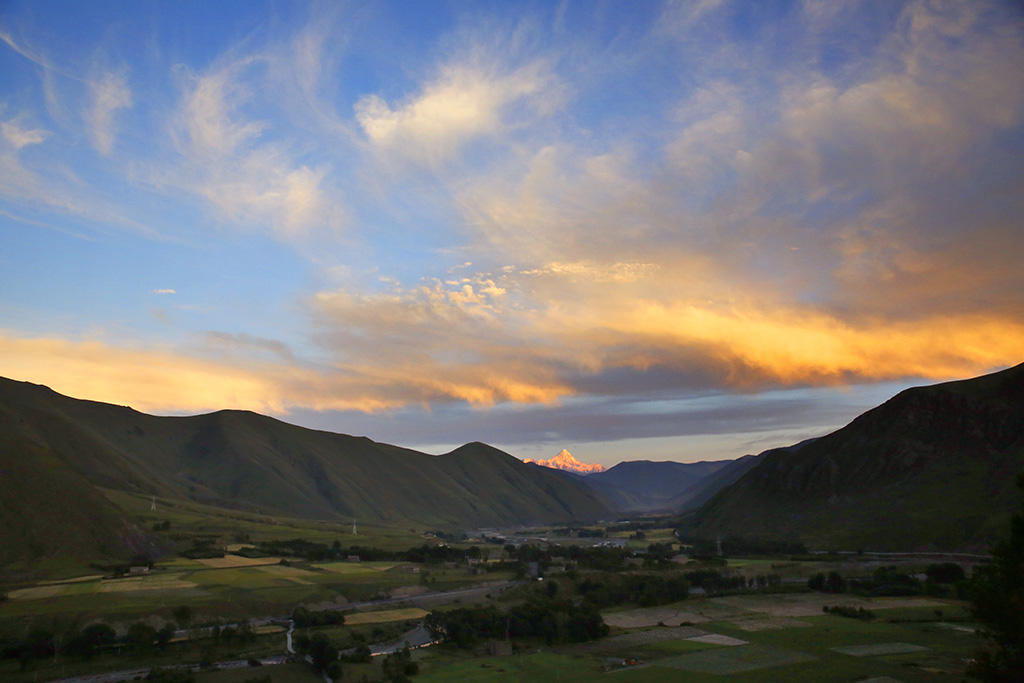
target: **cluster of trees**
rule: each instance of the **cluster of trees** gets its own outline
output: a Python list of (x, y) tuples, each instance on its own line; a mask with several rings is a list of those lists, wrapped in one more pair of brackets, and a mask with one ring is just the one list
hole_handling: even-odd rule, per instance
[(644, 530), (651, 530), (660, 526), (664, 529), (664, 522), (645, 520), (634, 520), (636, 521), (624, 522), (605, 527), (605, 533), (616, 532), (632, 532)]
[(956, 563), (931, 564), (925, 571), (928, 578), (923, 582), (894, 566), (877, 567), (870, 578), (856, 578), (844, 579), (837, 571), (832, 571), (827, 574), (819, 573), (808, 580), (808, 586), (811, 590), (830, 593), (839, 593), (850, 592), (871, 597), (888, 596), (904, 596), (925, 594), (932, 595), (944, 595), (953, 590), (945, 586), (956, 584), (958, 594), (962, 594), (966, 589), (964, 569)]
[(832, 593), (844, 593), (847, 589), (847, 584), (844, 578), (836, 571), (830, 571), (827, 576), (823, 573), (819, 573), (812, 577), (808, 581), (808, 588), (814, 591)]
[(748, 578), (741, 575), (725, 575), (717, 571), (709, 569), (688, 571), (683, 575), (693, 586), (701, 588), (710, 594), (748, 590), (761, 590), (771, 588), (776, 588), (781, 585), (781, 576), (774, 574), (761, 574)]
[(955, 584), (966, 580), (966, 575), (962, 566), (956, 563), (950, 562), (945, 563), (931, 564), (925, 570), (928, 582), (936, 584)]
[(647, 568), (664, 568), (678, 566), (668, 560), (676, 554), (671, 543), (649, 545), (646, 552), (638, 552), (620, 547), (599, 546), (593, 547), (552, 545), (544, 547), (533, 544), (522, 544), (518, 548), (510, 544), (504, 548), (511, 559), (521, 563), (537, 562), (542, 569), (549, 567), (555, 558), (563, 558), (575, 564), (578, 568), (609, 572), (619, 571), (627, 568), (625, 560), (635, 558), (643, 559)]
[(308, 609), (301, 605), (294, 608), (291, 617), (294, 623), (295, 627), (300, 628), (337, 625), (343, 625), (345, 621), (344, 614), (336, 610), (309, 611)]
[[(721, 547), (724, 555), (733, 557), (737, 556), (760, 555), (780, 556), (785, 555), (806, 555), (808, 551), (805, 545), (797, 541), (791, 541), (758, 537), (732, 536), (721, 537)], [(691, 554), (695, 556), (717, 556), (719, 538), (708, 538), (678, 535), (680, 543), (691, 546)]]
[(626, 603), (634, 603), (642, 607), (653, 606), (683, 600), (689, 595), (690, 582), (683, 576), (667, 576), (647, 574), (606, 574), (597, 578), (588, 577), (577, 583), (577, 589), (584, 597), (585, 601), (599, 607), (606, 607)]
[(382, 663), (382, 671), (386, 680), (396, 683), (403, 683), (409, 680), (409, 676), (413, 676), (419, 672), (419, 665), (412, 660), (411, 653), (407, 645), (400, 650), (388, 655), (386, 655)]
[(583, 538), (603, 538), (607, 536), (607, 530), (573, 526), (574, 527), (564, 527), (552, 529), (551, 534), (554, 536)]
[[(1012, 516), (1009, 532), (993, 549), (993, 563), (974, 568), (971, 587), (972, 609), (973, 615), (982, 625), (980, 633), (990, 642), (977, 653), (970, 673), (988, 683), (1020, 681), (1024, 667), (1024, 497), (1021, 498), (1022, 508)], [(1017, 485), (1024, 494), (1024, 472), (1017, 477)]]
[(112, 627), (102, 622), (92, 623), (79, 630), (63, 628), (34, 627), (23, 637), (0, 642), (0, 652), (5, 659), (18, 659), (24, 669), (36, 660), (66, 656), (86, 660), (90, 659), (102, 651), (118, 647), (137, 654), (148, 654), (166, 649), (176, 629), (174, 622), (167, 623), (162, 629), (157, 629), (143, 621), (137, 621), (129, 626), (124, 636), (119, 637)]
[(337, 540), (331, 546), (302, 539), (267, 541), (259, 543), (254, 552), (243, 549), (238, 554), (262, 556), (274, 555), (304, 559), (311, 562), (343, 560), (350, 556), (358, 556), (361, 561), (400, 561), (434, 564), (445, 562), (458, 562), (482, 557), (480, 546), (472, 546), (466, 549), (445, 545), (424, 544), (401, 551), (392, 551), (357, 545), (345, 547)]
[(135, 555), (132, 559), (126, 562), (111, 564), (90, 563), (89, 566), (102, 572), (107, 575), (118, 579), (128, 573), (133, 566), (144, 566), (150, 569), (153, 567), (153, 560), (144, 555)]
[(332, 679), (340, 679), (342, 675), (342, 669), (339, 660), (339, 650), (324, 633), (317, 633), (312, 636), (302, 634), (294, 637), (294, 646), (297, 653), (308, 656), (315, 670), (326, 675)]
[(178, 554), (190, 559), (219, 558), (224, 556), (224, 551), (221, 545), (219, 536), (214, 535), (192, 536), (192, 546)]
[(492, 606), (464, 608), (442, 612), (434, 612), (426, 617), (425, 623), (435, 638), (450, 642), (461, 648), (472, 648), (480, 639), (541, 638), (548, 645), (595, 640), (606, 635), (609, 630), (594, 604), (586, 602), (577, 605), (571, 600), (540, 596), (535, 597), (504, 612)]
[(839, 605), (833, 606), (824, 605), (822, 609), (824, 613), (867, 621), (875, 619), (875, 614), (861, 607), (857, 608)]

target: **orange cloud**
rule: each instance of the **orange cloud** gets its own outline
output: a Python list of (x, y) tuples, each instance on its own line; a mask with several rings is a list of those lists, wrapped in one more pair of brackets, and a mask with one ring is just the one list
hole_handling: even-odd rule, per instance
[(738, 387), (798, 384), (825, 385), (915, 377), (946, 379), (969, 376), (1023, 361), (1024, 323), (991, 315), (936, 315), (913, 321), (866, 320), (849, 322), (819, 311), (790, 308), (761, 309), (751, 305), (721, 309), (693, 304), (627, 300), (616, 306), (605, 306), (558, 322), (574, 330), (590, 329), (594, 334), (575, 334), (598, 349), (623, 345), (636, 351), (616, 359), (616, 363), (645, 369), (653, 364), (691, 363), (695, 352), (711, 361), (724, 363), (732, 370), (722, 383)]

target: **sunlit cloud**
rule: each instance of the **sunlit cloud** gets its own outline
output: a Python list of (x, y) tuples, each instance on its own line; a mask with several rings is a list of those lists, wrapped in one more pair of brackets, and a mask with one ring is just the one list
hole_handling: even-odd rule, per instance
[(388, 408), (392, 403), (360, 391), (345, 391), (353, 384), (341, 377), (325, 378), (317, 371), (286, 364), (237, 359), (231, 361), (204, 359), (166, 348), (51, 338), (23, 338), (0, 333), (0, 376), (40, 383), (64, 394), (123, 405), (127, 404), (138, 410), (161, 413), (185, 413), (228, 409), (241, 409), (282, 415), (299, 406), (315, 410), (355, 410), (371, 412)]
[(401, 103), (390, 105), (379, 95), (369, 94), (361, 97), (355, 106), (355, 117), (370, 143), (388, 154), (411, 159), (422, 164), (438, 165), (457, 152), (462, 145), (475, 138), (489, 136), (504, 136), (517, 127), (526, 125), (538, 117), (547, 115), (560, 102), (559, 85), (548, 64), (541, 60), (533, 60), (512, 66), (497, 64), (488, 48), (474, 44), (461, 59), (444, 65), (435, 79), (424, 85), (422, 91), (411, 95)]
[[(106, 242), (89, 256), (107, 273), (124, 273), (125, 285), (63, 279), (58, 286), (140, 294), (102, 306), (124, 317), (94, 321), (51, 300), (30, 333), (6, 317), (0, 371), (85, 397), (169, 412), (234, 407), (275, 412), (442, 413), (454, 424), (467, 407), (478, 415), (526, 410), (540, 432), (584, 435), (586, 405), (620, 417), (602, 437), (630, 439), (630, 423), (669, 431), (660, 409), (676, 418), (690, 398), (884, 385), (964, 377), (1024, 361), (1024, 272), (1019, 263), (1024, 174), (1024, 53), (1020, 10), (998, 2), (790, 3), (780, 16), (726, 0), (595, 8), (587, 4), (442, 8), (429, 28), (394, 20), (395, 7), (272, 9), (272, 23), (255, 9), (237, 24), (262, 28), (195, 46), (162, 44), (135, 55), (108, 34), (62, 46), (0, 30), (0, 47), (12, 58), (19, 84), (0, 94), (0, 218), (13, 235), (101, 233)], [(39, 260), (37, 269), (16, 276), (25, 283), (64, 273), (45, 260), (50, 244), (26, 240), (10, 267)], [(116, 231), (141, 226), (191, 245), (188, 253), (149, 249)], [(122, 66), (76, 76), (72, 54), (116, 55)], [(149, 307), (182, 298), (153, 282), (187, 284), (192, 303)], [(542, 409), (572, 421), (560, 430), (539, 417)], [(719, 431), (745, 429), (722, 418)], [(119, 335), (89, 337), (107, 325)]]

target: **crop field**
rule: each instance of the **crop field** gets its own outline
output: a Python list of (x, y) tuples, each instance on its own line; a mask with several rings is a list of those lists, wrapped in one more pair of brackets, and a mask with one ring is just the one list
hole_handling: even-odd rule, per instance
[(635, 609), (609, 613), (604, 616), (605, 622), (610, 626), (633, 629), (660, 625), (669, 626), (679, 626), (683, 624), (697, 624), (709, 621), (710, 619), (690, 609), (691, 604), (684, 607), (656, 607)]
[[(963, 603), (923, 598), (858, 598), (854, 596), (808, 594), (752, 595), (692, 599), (663, 607), (610, 611), (604, 617), (615, 629), (612, 635), (598, 641), (541, 651), (528, 649), (512, 657), (479, 657), (466, 661), (453, 656), (427, 655), (421, 680), (496, 681), (530, 677), (535, 680), (585, 681), (607, 670), (610, 680), (643, 683), (680, 680), (721, 683), (723, 676), (739, 681), (785, 680), (794, 683), (823, 683), (839, 680), (873, 681), (877, 683), (954, 682), (963, 680), (964, 660), (972, 656), (979, 643), (971, 622), (941, 620), (966, 618)], [(823, 614), (820, 607), (848, 601), (878, 614), (873, 622)], [(704, 620), (671, 627), (665, 619), (686, 614), (702, 615)], [(625, 658), (641, 660), (637, 666), (620, 665)]]
[(399, 609), (385, 610), (350, 614), (346, 616), (345, 623), (350, 626), (367, 624), (388, 623), (396, 621), (401, 621), (418, 620), (424, 618), (429, 613), (427, 611), (419, 608), (403, 608)]
[(217, 569), (259, 566), (280, 564), (281, 558), (273, 557), (266, 557), (252, 558), (228, 554), (223, 557), (217, 558), (201, 558), (193, 561), (205, 567)]
[(814, 656), (795, 651), (785, 650), (759, 645), (748, 644), (726, 649), (711, 649), (677, 656), (657, 661), (657, 667), (667, 667), (684, 671), (709, 673), (719, 675), (728, 675), (791, 664), (805, 663), (815, 660)]
[(226, 545), (233, 543), (237, 546), (244, 540), (248, 543), (302, 538), (309, 541), (330, 544), (337, 540), (345, 546), (354, 545), (370, 546), (390, 550), (403, 550), (423, 543), (422, 533), (426, 530), (358, 521), (356, 535), (352, 534), (351, 520), (323, 521), (301, 519), (262, 513), (258, 511), (229, 510), (188, 501), (157, 499), (157, 511), (151, 511), (152, 497), (105, 489), (101, 489), (105, 495), (147, 526), (170, 521), (170, 536), (194, 534), (216, 534), (224, 537)]
[[(176, 555), (158, 560), (149, 573), (113, 579), (109, 567), (103, 572), (73, 558), (52, 558), (37, 563), (40, 570), (46, 566), (46, 580), (4, 586), (8, 599), (0, 602), (0, 633), (19, 632), (33, 619), (51, 620), (72, 614), (81, 619), (130, 620), (157, 614), (169, 619), (172, 608), (188, 603), (201, 618), (238, 618), (253, 614), (288, 614), (297, 604), (320, 605), (366, 600), (381, 593), (404, 594), (428, 590), (441, 591), (511, 578), (510, 572), (470, 575), (464, 570), (431, 569), (428, 585), (425, 575), (406, 568), (415, 566), (404, 562), (329, 562), (310, 564), (289, 557), (284, 564), (279, 556), (250, 558), (228, 553), (222, 557), (192, 559)], [(152, 511), (152, 497), (104, 489), (103, 493), (147, 527), (158, 527), (157, 535), (180, 552), (191, 547), (195, 539), (211, 539), (214, 546), (235, 550), (267, 541), (300, 539), (325, 544), (358, 545), (389, 550), (403, 550), (424, 544), (426, 530), (358, 522), (357, 535), (353, 535), (351, 523), (293, 519), (251, 510), (229, 510), (186, 501), (157, 499), (157, 511)]]

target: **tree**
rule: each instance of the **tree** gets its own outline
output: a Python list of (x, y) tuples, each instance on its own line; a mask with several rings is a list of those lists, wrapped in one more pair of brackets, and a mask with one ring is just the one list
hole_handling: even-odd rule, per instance
[[(1024, 584), (1024, 496), (1022, 496), (1022, 509), (1012, 516), (1008, 536), (997, 543), (993, 550), (993, 563), (975, 568), (971, 588), (972, 612), (981, 625), (980, 634), (991, 642), (978, 652), (970, 673), (989, 683), (1020, 682), (1024, 676)], [(1024, 492), (1024, 472), (1017, 477), (1017, 486)]]
[(310, 639), (308, 652), (311, 659), (313, 667), (320, 672), (326, 672), (331, 663), (337, 662), (338, 658), (338, 650), (325, 635), (321, 633), (317, 633)]
[(963, 569), (958, 563), (947, 562), (946, 563), (934, 564), (928, 566), (925, 571), (930, 583), (947, 584), (952, 584), (965, 579), (965, 573)]
[(148, 653), (153, 647), (157, 636), (157, 632), (155, 628), (143, 621), (136, 621), (129, 626), (124, 640), (125, 644), (130, 646), (138, 653)]
[(175, 608), (172, 613), (175, 620), (180, 626), (183, 629), (187, 629), (194, 616), (192, 608), (188, 605), (183, 604)]
[(75, 655), (88, 659), (95, 655), (103, 647), (113, 644), (116, 640), (116, 633), (113, 628), (102, 622), (97, 622), (86, 627), (69, 643), (68, 650)]

